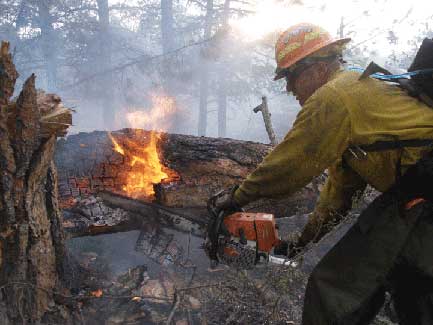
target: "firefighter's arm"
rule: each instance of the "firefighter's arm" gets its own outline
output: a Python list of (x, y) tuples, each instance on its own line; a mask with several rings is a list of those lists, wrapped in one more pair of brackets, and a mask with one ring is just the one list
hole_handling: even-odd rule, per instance
[(241, 206), (262, 197), (273, 198), (288, 196), (299, 190), (327, 168), (332, 165), (341, 157), (349, 142), (350, 132), (350, 121), (348, 112), (333, 89), (324, 86), (309, 98), (298, 115), (295, 123), (282, 142), (275, 147), (273, 151), (269, 153), (255, 171), (246, 178), (234, 195), (234, 199)]
[(328, 232), (336, 223), (340, 222), (352, 205), (352, 200), (355, 194), (363, 192), (366, 186), (366, 182), (354, 171), (349, 167), (344, 165), (341, 160), (328, 169), (329, 176), (322, 190), (314, 211), (310, 214), (309, 219), (296, 246), (301, 247), (306, 245), (311, 241), (316, 242)]

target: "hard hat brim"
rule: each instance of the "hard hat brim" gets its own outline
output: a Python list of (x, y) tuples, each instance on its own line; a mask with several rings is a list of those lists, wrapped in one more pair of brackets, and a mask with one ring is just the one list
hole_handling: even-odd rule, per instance
[(342, 39), (331, 40), (327, 43), (325, 45), (321, 44), (317, 46), (310, 49), (306, 54), (306, 55), (299, 59), (295, 61), (291, 62), (284, 67), (280, 68), (277, 68), (275, 72), (276, 74), (273, 80), (275, 81), (281, 79), (285, 77), (287, 72), (286, 70), (290, 67), (309, 56), (321, 50), (325, 50), (330, 48), (334, 46), (343, 46), (347, 44), (347, 43), (351, 41), (351, 38), (340, 38)]

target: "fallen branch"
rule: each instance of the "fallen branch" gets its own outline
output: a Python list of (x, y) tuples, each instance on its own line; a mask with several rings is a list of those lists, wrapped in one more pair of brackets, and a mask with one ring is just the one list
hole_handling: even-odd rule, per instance
[(148, 295), (114, 295), (104, 294), (100, 296), (88, 295), (70, 295), (64, 294), (55, 290), (48, 290), (45, 288), (37, 286), (27, 282), (10, 282), (0, 286), (0, 290), (8, 287), (15, 286), (21, 286), (28, 287), (33, 289), (42, 291), (46, 293), (53, 294), (60, 297), (67, 299), (79, 300), (94, 299), (131, 299), (136, 298), (145, 299), (149, 299), (165, 301), (171, 301), (172, 298), (168, 297), (163, 297)]
[[(176, 288), (175, 294), (174, 305), (172, 309), (166, 322), (166, 325), (170, 325), (171, 324), (176, 311), (180, 303), (184, 296), (184, 294), (177, 294), (178, 290)], [(191, 275), (190, 280), (189, 280), (187, 285), (190, 286), (194, 278), (196, 269), (194, 268)]]
[(237, 290), (237, 288), (233, 286), (224, 284), (226, 282), (217, 282), (219, 283), (207, 284), (201, 285), (189, 287), (181, 288), (177, 289), (177, 291), (187, 291), (196, 289), (200, 289), (214, 287), (220, 287), (229, 288), (235, 290)]
[(196, 216), (183, 213), (185, 209), (177, 208), (170, 208), (164, 207), (155, 203), (148, 203), (130, 198), (117, 194), (106, 192), (101, 192), (97, 194), (109, 207), (120, 208), (126, 211), (132, 212), (142, 216), (144, 218), (152, 218), (162, 226), (178, 230), (184, 232), (190, 233), (195, 236), (204, 237), (206, 224), (206, 220), (201, 216)]

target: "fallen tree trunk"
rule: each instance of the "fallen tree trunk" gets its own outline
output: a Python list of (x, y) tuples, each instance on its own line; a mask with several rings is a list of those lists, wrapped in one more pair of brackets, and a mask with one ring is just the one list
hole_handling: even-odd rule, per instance
[[(268, 145), (231, 139), (211, 138), (172, 134), (162, 134), (159, 147), (161, 160), (164, 165), (176, 173), (177, 177), (171, 181), (164, 181), (154, 186), (155, 196), (144, 200), (160, 206), (170, 208), (178, 214), (193, 215), (200, 219), (207, 219), (206, 205), (208, 198), (219, 190), (229, 188), (239, 183), (251, 172), (255, 169), (272, 147)], [(127, 195), (124, 190), (126, 175), (131, 169), (129, 158), (114, 151), (114, 145), (107, 132), (96, 131), (89, 133), (80, 133), (59, 141), (56, 153), (56, 163), (59, 169), (59, 191), (62, 198), (62, 206), (69, 209), (89, 195), (97, 195), (101, 191)], [(281, 200), (260, 200), (246, 207), (247, 210), (273, 213), (278, 217), (288, 216), (297, 213), (305, 213), (312, 208), (318, 193), (318, 181), (316, 181), (289, 198)], [(124, 151), (134, 152), (132, 148), (145, 143), (145, 139), (150, 138), (150, 133), (143, 130), (125, 129), (111, 134), (122, 147)], [(131, 199), (126, 205), (124, 201), (115, 203), (111, 202), (111, 207), (120, 207), (129, 212), (135, 204)], [(153, 214), (143, 209), (140, 215)]]
[(64, 249), (61, 215), (58, 205), (57, 176), (53, 158), (56, 141), (56, 135), (65, 133), (72, 114), (66, 109), (62, 110), (62, 125), (50, 126), (48, 130), (42, 121), (47, 115), (56, 116), (59, 102), (54, 103), (42, 93), (38, 98), (35, 86), (35, 75), (27, 79), (16, 102), (10, 101), (18, 75), (9, 52), (9, 43), (2, 42), (0, 52), (0, 164), (1, 168), (0, 185), (0, 280), (1, 293), (0, 300), (0, 323), (5, 324), (52, 323), (72, 323), (69, 312), (65, 307), (56, 303), (56, 293), (63, 290), (62, 285)]

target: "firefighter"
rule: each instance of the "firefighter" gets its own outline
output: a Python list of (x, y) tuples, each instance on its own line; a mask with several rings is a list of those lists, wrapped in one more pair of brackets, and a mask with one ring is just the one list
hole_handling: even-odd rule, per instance
[[(290, 28), (281, 35), (276, 44), (277, 67), (275, 80), (285, 78), (288, 91), (294, 94), (302, 106), (292, 127), (283, 140), (220, 206), (224, 211), (234, 210), (260, 198), (276, 198), (291, 195), (327, 169), (329, 175), (315, 207), (295, 247), (303, 247), (312, 241), (318, 241), (329, 229), (328, 225), (339, 221), (351, 208), (352, 198), (369, 184), (383, 194), (364, 211), (350, 230), (318, 264), (310, 276), (304, 300), (303, 325), (369, 324), (383, 304), (386, 290), (392, 293), (401, 325), (433, 324), (433, 218), (427, 181), (432, 180), (422, 174), (427, 170), (433, 172), (432, 159), (427, 159), (433, 143), (433, 109), (409, 95), (399, 87), (371, 78), (359, 80), (360, 73), (343, 70), (341, 52), (350, 39), (332, 39), (329, 33), (315, 25), (303, 23)], [(408, 188), (417, 188), (416, 183), (424, 182), (426, 190), (421, 194), (414, 190), (410, 194)], [(422, 166), (416, 164), (422, 157), (426, 157)], [(405, 175), (416, 165), (410, 177)]]

